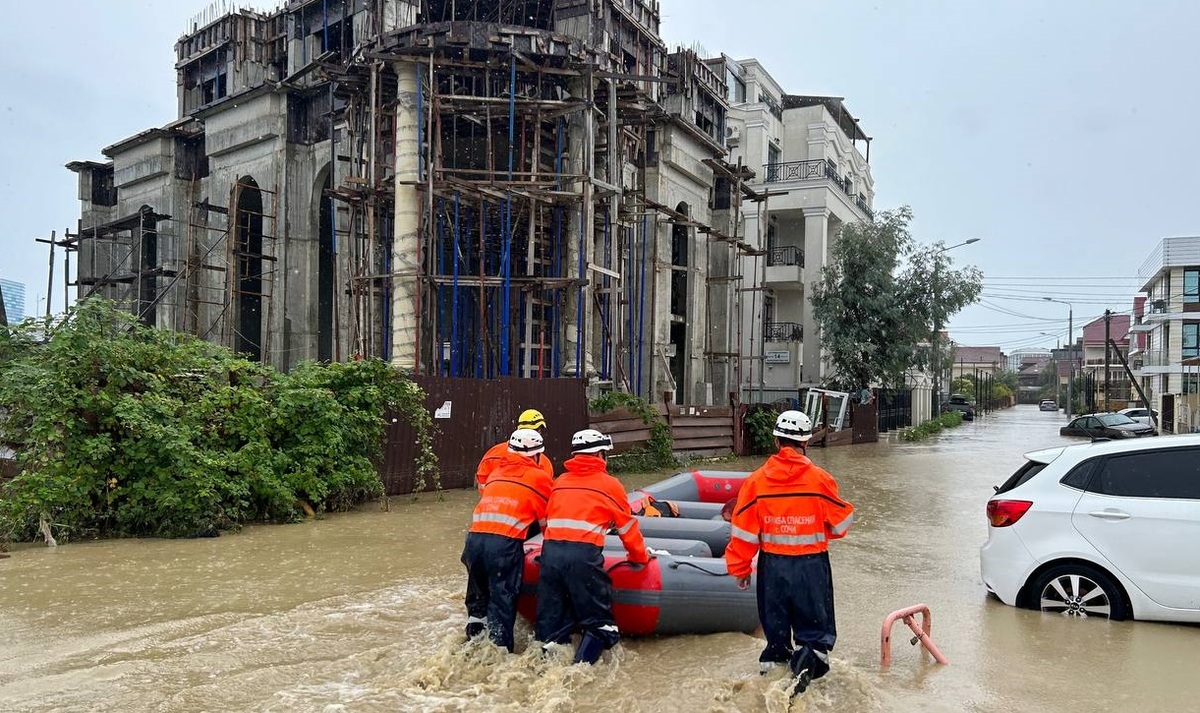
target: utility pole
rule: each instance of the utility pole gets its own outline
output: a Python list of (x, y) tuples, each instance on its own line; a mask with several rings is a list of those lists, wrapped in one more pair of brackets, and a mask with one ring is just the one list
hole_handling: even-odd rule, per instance
[(1069, 307), (1068, 338), (1068, 358), (1067, 403), (1065, 408), (1069, 421), (1072, 417), (1073, 381), (1075, 363), (1074, 350), (1075, 346), (1073, 336), (1073, 304), (1069, 302), (1048, 297), (1043, 297), (1043, 300), (1065, 305)]
[(1110, 366), (1110, 332), (1111, 310), (1107, 308), (1104, 315), (1105, 329), (1104, 383), (1104, 405), (1105, 411), (1112, 411), (1109, 401), (1111, 392), (1110, 387), (1111, 382), (1109, 370)]

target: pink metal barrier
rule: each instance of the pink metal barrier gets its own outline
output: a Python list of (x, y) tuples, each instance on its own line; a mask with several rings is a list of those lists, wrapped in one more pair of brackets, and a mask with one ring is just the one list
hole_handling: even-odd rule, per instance
[[(930, 637), (932, 624), (932, 617), (929, 609), (926, 605), (920, 604), (892, 612), (887, 616), (883, 624), (881, 634), (881, 667), (888, 667), (891, 662), (891, 632), (896, 621), (900, 620), (910, 628), (915, 635), (910, 641), (910, 645), (916, 645), (919, 641), (925, 649), (929, 651), (937, 663), (942, 664), (950, 663), (933, 642)], [(923, 616), (920, 628), (915, 621), (915, 616), (919, 612)]]

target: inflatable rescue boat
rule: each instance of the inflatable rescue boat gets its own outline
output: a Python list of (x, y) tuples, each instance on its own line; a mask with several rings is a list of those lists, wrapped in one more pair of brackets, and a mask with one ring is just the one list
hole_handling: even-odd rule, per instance
[[(679, 517), (637, 517), (647, 547), (660, 553), (646, 565), (633, 565), (626, 560), (624, 548), (618, 536), (607, 536), (604, 548), (605, 568), (612, 580), (615, 618), (622, 634), (635, 636), (732, 632), (753, 633), (759, 626), (754, 585), (745, 590), (738, 589), (734, 578), (729, 576), (722, 556), (730, 538), (730, 524), (719, 514), (723, 505), (736, 497), (748, 473), (717, 471), (697, 471), (680, 474), (630, 493), (631, 505), (652, 501), (669, 501), (677, 506)], [(525, 571), (518, 612), (532, 622), (536, 609), (536, 597), (542, 541), (540, 535), (525, 543)]]

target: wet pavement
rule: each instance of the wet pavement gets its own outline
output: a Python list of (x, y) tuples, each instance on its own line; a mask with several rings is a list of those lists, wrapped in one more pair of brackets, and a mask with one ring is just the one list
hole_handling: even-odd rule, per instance
[[(0, 711), (789, 711), (783, 681), (756, 675), (761, 640), (742, 633), (629, 641), (594, 669), (462, 645), (464, 574), (458, 559), (475, 492), (458, 491), (414, 502), (393, 499), (389, 512), (376, 507), (298, 525), (257, 527), (212, 540), (130, 540), (18, 549), (0, 564)], [(854, 530), (831, 547), (836, 586), (839, 636), (833, 671), (792, 704), (790, 711), (990, 711), (1100, 710), (1179, 711), (1200, 709), (1200, 627), (1071, 619), (1009, 608), (988, 597), (978, 575), (978, 549), (986, 537), (985, 503), (992, 490), (1022, 463), (1021, 452), (1068, 441), (1057, 434), (1066, 417), (1027, 406), (992, 414), (928, 441), (912, 444), (891, 442), (813, 451), (813, 459), (831, 471), (859, 512)], [(943, 668), (912, 646), (898, 625), (890, 671), (879, 669), (879, 631), (886, 613), (919, 602), (933, 610), (933, 638), (952, 663)], [(710, 468), (751, 469), (759, 460), (738, 460)], [(651, 483), (661, 475), (626, 478), (630, 487)]]

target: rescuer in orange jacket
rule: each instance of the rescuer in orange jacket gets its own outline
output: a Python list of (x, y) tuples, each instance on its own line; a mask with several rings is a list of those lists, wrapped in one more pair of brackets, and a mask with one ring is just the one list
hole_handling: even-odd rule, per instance
[(853, 506), (840, 498), (834, 477), (807, 459), (805, 449), (813, 428), (811, 420), (802, 412), (788, 410), (779, 415), (773, 432), (779, 451), (743, 482), (731, 519), (731, 540), (725, 554), (728, 571), (743, 589), (749, 587), (754, 557), (759, 552), (757, 568), (757, 605), (767, 644), (759, 659), (762, 674), (780, 664), (788, 664), (796, 680), (792, 695), (802, 693), (811, 680), (825, 675), (829, 669), (829, 653), (836, 639), (832, 576), (827, 549), (828, 540), (844, 537), (854, 520)]
[(524, 568), (524, 542), (532, 525), (544, 526), (548, 503), (554, 481), (535, 460), (544, 448), (542, 436), (535, 430), (517, 429), (507, 443), (508, 451), (490, 475), (474, 510), (462, 557), (468, 572), (466, 603), (468, 613), (466, 636), (471, 639), (486, 630), (494, 643), (512, 652), (514, 647), (513, 629)]
[(621, 482), (607, 473), (604, 453), (612, 449), (611, 438), (590, 428), (574, 434), (572, 441), (573, 457), (564, 464), (565, 471), (555, 482), (548, 506), (538, 585), (535, 636), (546, 651), (551, 644), (568, 645), (575, 628), (582, 630), (583, 636), (575, 656), (575, 663), (595, 663), (604, 651), (620, 642), (619, 630), (613, 617), (611, 579), (604, 568), (603, 544), (608, 531), (615, 529), (623, 542), (630, 564), (646, 564), (650, 559), (636, 520), (631, 513), (627, 494)]
[[(484, 454), (477, 468), (476, 479), (476, 486), (478, 490), (482, 490), (488, 477), (509, 452), (507, 440), (492, 447)], [(545, 440), (546, 420), (540, 411), (533, 409), (527, 409), (518, 416), (517, 429), (529, 429), (538, 431)], [(538, 463), (550, 477), (554, 478), (554, 466), (548, 457), (542, 451), (535, 459)]]

